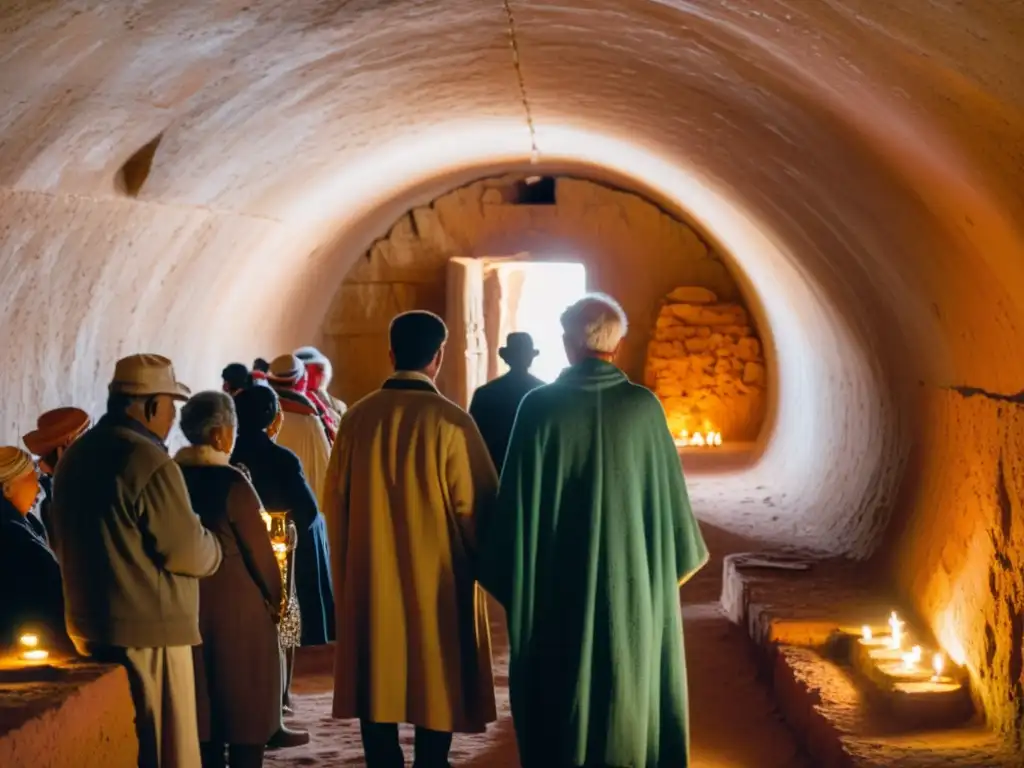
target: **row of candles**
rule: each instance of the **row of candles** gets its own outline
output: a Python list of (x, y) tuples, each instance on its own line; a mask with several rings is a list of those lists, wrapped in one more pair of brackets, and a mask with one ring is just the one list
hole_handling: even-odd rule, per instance
[(683, 430), (675, 439), (676, 445), (680, 447), (717, 447), (722, 445), (722, 437), (720, 432), (713, 431), (689, 433), (687, 430)]
[[(900, 620), (896, 612), (892, 611), (888, 620), (890, 632), (887, 644), (892, 651), (901, 651), (904, 640), (904, 622)], [(916, 672), (923, 657), (923, 651), (920, 645), (913, 645), (910, 651), (901, 653), (900, 657), (903, 669), (908, 672)], [(932, 669), (934, 673), (931, 678), (933, 682), (937, 682), (940, 678), (945, 667), (945, 655), (937, 651), (932, 658)], [(872, 641), (873, 633), (870, 626), (864, 625), (862, 629), (862, 639), (868, 642)]]

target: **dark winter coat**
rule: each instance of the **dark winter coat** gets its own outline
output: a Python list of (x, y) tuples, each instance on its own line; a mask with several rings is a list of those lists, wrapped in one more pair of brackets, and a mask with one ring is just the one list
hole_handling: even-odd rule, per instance
[(4, 593), (0, 606), (0, 645), (14, 646), (22, 629), (42, 634), (44, 643), (49, 646), (68, 644), (65, 629), (61, 573), (56, 556), (47, 544), (41, 523), (29, 515), (24, 517), (6, 498), (0, 497), (0, 586)]
[(520, 402), (527, 393), (545, 383), (541, 380), (524, 371), (511, 371), (477, 389), (472, 398), (469, 411), (483, 437), (496, 469), (500, 473), (506, 455), (509, 439)]
[(295, 553), (295, 580), (302, 625), (302, 645), (320, 645), (335, 640), (334, 601), (330, 567), (330, 556), (325, 523), (297, 456), (291, 451), (274, 443), (264, 432), (239, 432), (231, 463), (246, 467), (266, 511), (287, 511), (298, 528), (298, 542)]
[(236, 744), (265, 744), (280, 725), (281, 678), (276, 624), (273, 614), (280, 611), (282, 592), (281, 576), (264, 521), (259, 497), (243, 474), (228, 464), (228, 456), (199, 446), (180, 450), (175, 458), (182, 470), (193, 508), (207, 530), (214, 534), (221, 544), (223, 560), (217, 573), (200, 581), (199, 622), (203, 645), (193, 648), (196, 689), (196, 703), (200, 740)]

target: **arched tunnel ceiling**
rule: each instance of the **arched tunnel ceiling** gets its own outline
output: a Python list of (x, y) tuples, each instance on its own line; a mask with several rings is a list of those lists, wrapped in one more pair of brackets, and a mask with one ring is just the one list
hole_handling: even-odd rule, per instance
[[(38, 2), (0, 3), (0, 162), (2, 275), (11, 297), (2, 310), (9, 364), (0, 375), (5, 393), (4, 436), (13, 440), (41, 408), (72, 400), (99, 411), (103, 384), (117, 355), (143, 347), (172, 354), (191, 383), (212, 385), (224, 361), (282, 349), (314, 334), (343, 269), (408, 206), (474, 177), (531, 163), (620, 179), (677, 207), (731, 255), (774, 338), (780, 398), (769, 491), (802, 510), (778, 535), (811, 545), (867, 553), (901, 486), (903, 467), (919, 433), (913, 404), (922, 391), (966, 383), (994, 393), (1024, 390), (1019, 297), (1023, 291), (1020, 171), (1024, 12), (1016, 2), (720, 1), (375, 0), (263, 2)], [(127, 196), (117, 178), (123, 163), (160, 137), (138, 194)], [(781, 491), (785, 478), (812, 477), (806, 489)]]

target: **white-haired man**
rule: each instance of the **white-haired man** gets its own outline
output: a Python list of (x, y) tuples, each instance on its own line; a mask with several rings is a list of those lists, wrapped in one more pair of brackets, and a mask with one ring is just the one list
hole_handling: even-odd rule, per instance
[(688, 766), (688, 708), (678, 587), (707, 561), (708, 553), (689, 503), (679, 458), (660, 403), (650, 391), (633, 383), (612, 363), (627, 329), (627, 318), (613, 298), (591, 293), (572, 306), (562, 315), (563, 339), (570, 366), (554, 383), (532, 390), (521, 402), (504, 464), (497, 503), (478, 562), (480, 583), (504, 605), (508, 618), (511, 652), (509, 677), (512, 712), (524, 768), (586, 766)]

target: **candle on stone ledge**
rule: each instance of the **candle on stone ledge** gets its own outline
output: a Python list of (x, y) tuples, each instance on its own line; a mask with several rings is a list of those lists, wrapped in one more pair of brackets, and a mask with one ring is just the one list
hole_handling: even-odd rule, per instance
[(945, 664), (945, 659), (943, 653), (934, 653), (932, 665), (934, 672), (932, 679), (933, 682), (938, 682), (942, 675)]
[(33, 633), (22, 633), (19, 638), (19, 644), (23, 649), (20, 655), (21, 660), (32, 662), (41, 662), (47, 660), (49, 656), (49, 652), (45, 649), (39, 648), (39, 636)]
[(898, 618), (896, 611), (892, 611), (888, 622), (890, 629), (890, 647), (894, 650), (901, 649), (903, 636), (902, 633), (903, 622)]

